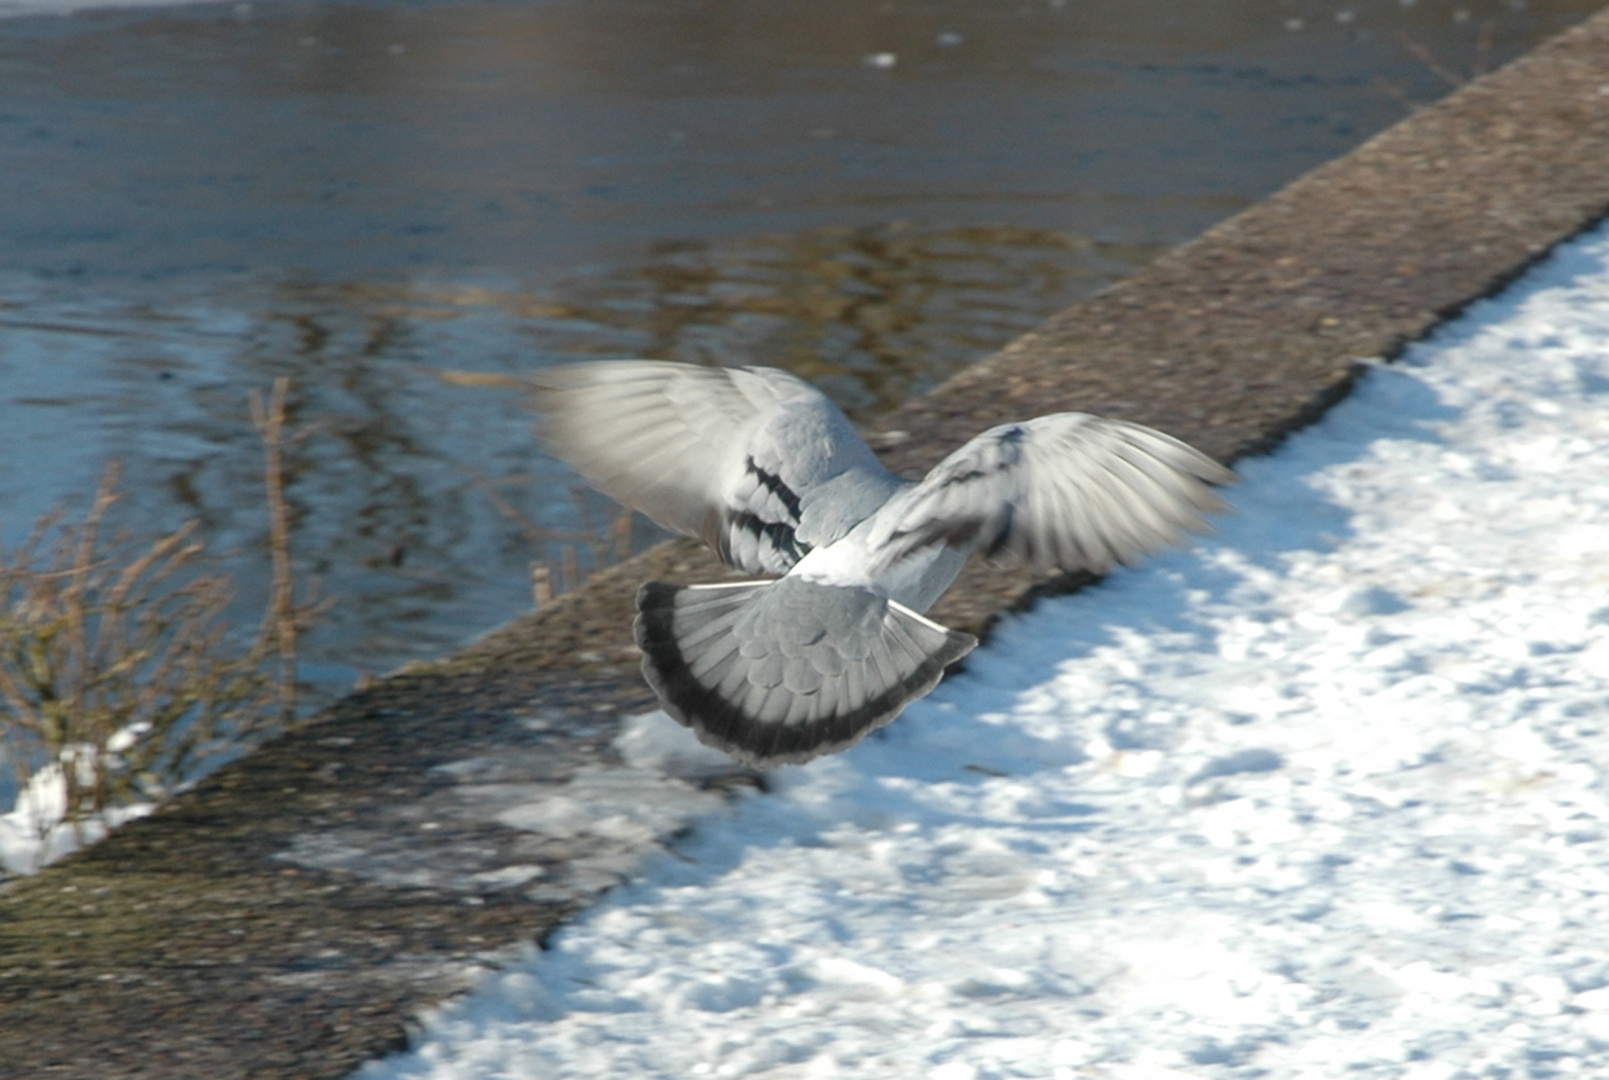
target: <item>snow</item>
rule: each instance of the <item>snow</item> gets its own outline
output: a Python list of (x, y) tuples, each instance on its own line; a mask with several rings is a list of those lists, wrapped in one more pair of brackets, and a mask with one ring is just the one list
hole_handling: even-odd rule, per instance
[[(654, 768), (627, 767), (582, 766), (565, 784), (554, 783), (552, 748), (539, 745), (447, 762), (431, 771), (449, 782), (421, 800), (397, 803), (364, 824), (310, 826), (274, 857), (309, 869), (345, 872), (392, 888), (431, 889), (462, 893), (466, 904), (480, 904), (488, 893), (516, 890), (533, 899), (569, 903), (639, 875), (646, 855), (661, 852), (675, 835), (723, 806), (722, 796)], [(494, 823), (520, 834), (508, 845), (484, 843), (485, 827)], [(710, 770), (696, 767), (687, 777), (696, 778)]]
[(672, 720), (663, 711), (657, 711), (624, 718), (621, 723), (620, 733), (612, 742), (628, 767), (687, 778), (710, 777), (733, 773), (735, 763), (728, 755), (699, 742), (690, 731)]
[[(113, 828), (153, 812), (154, 804), (140, 803), (110, 809), (104, 813), (74, 822), (66, 821), (69, 794), (66, 769), (82, 763), (85, 755), (94, 754), (92, 746), (80, 745), (58, 762), (51, 762), (34, 771), (23, 784), (10, 810), (0, 816), (0, 883), (9, 874), (29, 874), (81, 848), (99, 841)], [(110, 748), (114, 753), (122, 747), (115, 744), (121, 732), (114, 735)], [(8, 764), (0, 754), (0, 769)]]
[[(1012, 620), (952, 678), (878, 737), (848, 753), (774, 773), (772, 788), (715, 811), (633, 883), (428, 1018), (411, 1052), (365, 1066), (360, 1079), (497, 1077), (1116, 1077), (1506, 1077), (1609, 1073), (1609, 540), (1609, 229), (1597, 229), (1390, 366), (1370, 371), (1350, 398), (1268, 458), (1242, 462), (1237, 508), (1212, 539)], [(621, 745), (637, 768), (690, 753), (666, 719), (633, 719)]]

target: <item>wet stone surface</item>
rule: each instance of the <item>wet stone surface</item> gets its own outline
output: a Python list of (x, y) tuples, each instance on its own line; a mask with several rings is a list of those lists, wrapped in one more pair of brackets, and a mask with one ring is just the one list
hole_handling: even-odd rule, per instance
[(649, 704), (639, 681), (616, 673), (528, 678), (414, 673), (389, 680), (343, 701), (308, 728), (276, 741), (216, 775), (163, 811), (44, 874), (12, 883), (0, 896), (0, 1076), (339, 1076), (372, 1054), (404, 1044), (408, 1017), (416, 1008), (463, 988), (504, 948), (534, 945), (551, 928), (626, 875), (697, 815), (721, 805), (724, 790), (755, 781), (737, 770), (680, 777), (631, 767), (612, 746), (619, 719)]

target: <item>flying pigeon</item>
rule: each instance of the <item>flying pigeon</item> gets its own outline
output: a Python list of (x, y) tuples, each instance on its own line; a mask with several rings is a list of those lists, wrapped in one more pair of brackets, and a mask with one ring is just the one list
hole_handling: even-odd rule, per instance
[(728, 565), (768, 580), (683, 586), (650, 581), (638, 590), (635, 629), (645, 677), (667, 713), (707, 743), (756, 768), (799, 762), (850, 747), (937, 685), (947, 667), (976, 647), (977, 639), (924, 617), (974, 552), (1041, 571), (1103, 571), (1207, 528), (1203, 516), (1225, 508), (1211, 486), (1233, 482), (1232, 472), (1173, 437), (1136, 424), (1071, 411), (993, 427), (967, 442), (916, 483), (888, 472), (840, 409), (821, 392), (788, 372), (760, 367), (727, 369), (626, 359), (551, 367), (531, 376), (544, 446), (601, 491), (675, 533), (703, 539)]

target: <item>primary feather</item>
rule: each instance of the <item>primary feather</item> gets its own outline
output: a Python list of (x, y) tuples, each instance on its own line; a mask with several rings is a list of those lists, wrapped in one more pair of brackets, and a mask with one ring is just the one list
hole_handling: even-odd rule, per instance
[(1204, 514), (1223, 510), (1224, 504), (1209, 485), (1230, 482), (1230, 472), (1178, 440), (1139, 425), (1078, 413), (1063, 413), (996, 427), (974, 438), (935, 467), (914, 491), (890, 525), (889, 542), (907, 548), (951, 537), (968, 539), (995, 561), (1015, 561), (1037, 570), (1085, 570), (1103, 574), (1116, 562), (1131, 564), (1151, 550), (1180, 543), (1188, 532), (1202, 528)]
[(1104, 572), (1205, 528), (1204, 515), (1224, 508), (1211, 486), (1232, 482), (1232, 472), (1176, 439), (1140, 425), (1077, 413), (1061, 413), (993, 428), (967, 442), (916, 483), (889, 474), (839, 409), (817, 389), (786, 373), (766, 368), (720, 369), (638, 359), (552, 367), (532, 377), (544, 445), (602, 491), (674, 532), (701, 538), (730, 566), (781, 580), (685, 587), (650, 582), (639, 591), (636, 634), (647, 680), (669, 713), (702, 739), (757, 767), (796, 762), (852, 745), (937, 684), (945, 668), (974, 648), (976, 639), (923, 618), (973, 552), (1040, 570)]

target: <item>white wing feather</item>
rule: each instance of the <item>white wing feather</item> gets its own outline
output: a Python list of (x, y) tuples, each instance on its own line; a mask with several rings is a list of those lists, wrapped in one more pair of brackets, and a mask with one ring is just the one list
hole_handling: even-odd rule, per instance
[(546, 369), (531, 377), (544, 445), (602, 492), (677, 533), (704, 539), (727, 563), (751, 573), (784, 573), (814, 546), (832, 543), (884, 502), (901, 485), (881, 465), (840, 410), (814, 387), (784, 372), (764, 368), (722, 369), (653, 361), (601, 361)]
[(941, 461), (901, 503), (888, 537), (893, 549), (907, 550), (938, 541), (983, 551), (990, 559), (1023, 563), (1037, 570), (1106, 572), (1116, 562), (1131, 564), (1149, 551), (1180, 543), (1187, 533), (1206, 530), (1204, 515), (1226, 508), (1211, 486), (1233, 482), (1234, 473), (1180, 441), (1140, 425), (1077, 413), (1062, 413), (989, 429)]

